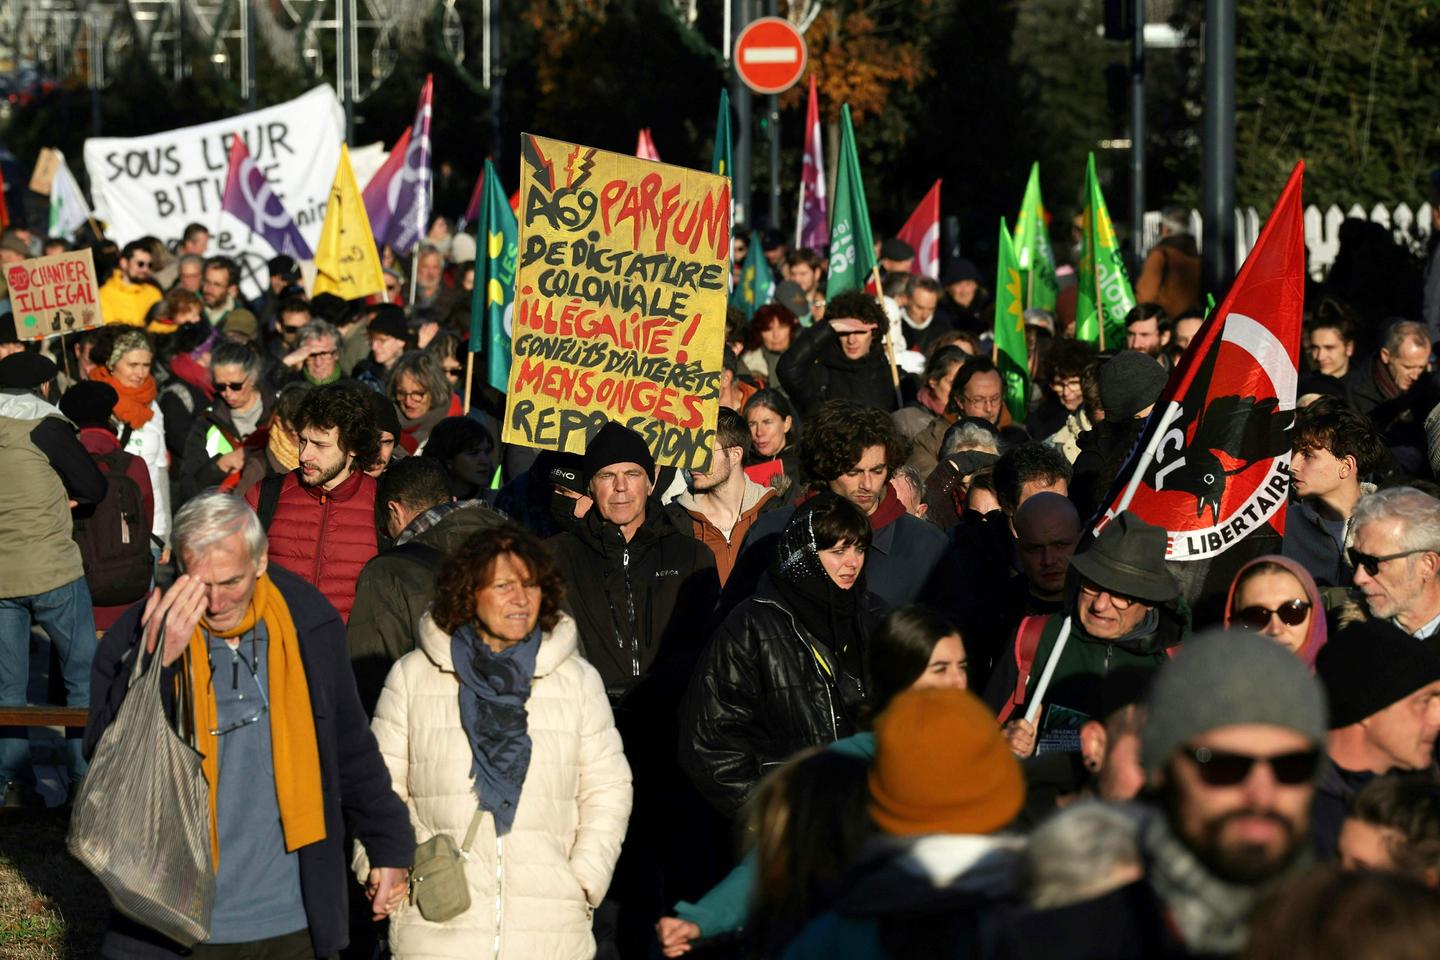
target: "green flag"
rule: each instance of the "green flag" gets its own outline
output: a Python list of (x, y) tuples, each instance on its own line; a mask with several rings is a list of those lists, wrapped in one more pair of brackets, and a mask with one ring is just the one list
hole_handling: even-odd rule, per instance
[(477, 233), (476, 273), (471, 309), (470, 348), (472, 352), (486, 351), (485, 378), (489, 385), (503, 392), (507, 389), (511, 362), (510, 320), (513, 313), (518, 255), (518, 224), (492, 162), (486, 158)]
[(1054, 259), (1044, 215), (1044, 208), (1040, 190), (1039, 167), (1037, 161), (1032, 166), (1013, 237), (1014, 246), (1022, 281), (1022, 301), (1024, 308), (1037, 307), (1054, 312), (1058, 293)]
[(731, 158), (731, 143), (730, 102), (728, 91), (722, 87), (717, 115), (716, 128), (712, 157), (711, 173), (723, 176), (731, 176), (732, 165)]
[(1076, 312), (1076, 339), (1096, 344), (1102, 349), (1122, 349), (1126, 341), (1125, 315), (1135, 306), (1135, 298), (1125, 270), (1122, 253), (1118, 245), (1110, 216), (1097, 177), (1093, 152), (1087, 162), (1085, 195)]
[(1022, 275), (1010, 234), (1002, 217), (997, 259), (997, 278), (995, 287), (994, 326), (995, 363), (1001, 373), (1005, 403), (1015, 423), (1023, 423), (1026, 419), (1030, 389), (1026, 334), (1022, 303)]
[(827, 299), (846, 290), (863, 288), (875, 264), (874, 246), (849, 107), (847, 103), (842, 108), (841, 137), (835, 193), (830, 226), (830, 257), (826, 293)]
[(740, 310), (748, 321), (752, 318), (756, 310), (771, 300), (774, 286), (773, 275), (769, 265), (765, 258), (759, 242), (752, 242), (749, 246), (746, 258), (743, 265), (740, 282), (730, 294), (729, 305)]

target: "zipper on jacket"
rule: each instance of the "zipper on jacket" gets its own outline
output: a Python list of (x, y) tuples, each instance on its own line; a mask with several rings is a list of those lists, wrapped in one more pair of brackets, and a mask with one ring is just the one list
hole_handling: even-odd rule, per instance
[(311, 583), (319, 586), (322, 564), (322, 547), (325, 541), (325, 536), (330, 510), (330, 499), (327, 493), (322, 490), (320, 497), (320, 503), (322, 507), (322, 516), (316, 546), (316, 551)]
[(814, 650), (801, 632), (792, 613), (781, 605), (771, 603), (785, 614), (789, 621), (795, 636), (810, 656), (808, 658), (819, 675), (826, 692), (827, 704), (827, 710), (832, 727), (832, 741), (839, 739), (838, 732), (838, 722), (833, 704), (833, 699), (831, 689), (832, 683), (838, 685), (841, 681), (837, 678), (827, 676), (819, 661), (820, 654)]
[(622, 565), (624, 572), (630, 638), (629, 638), (632, 672), (632, 677), (638, 678), (641, 672), (640, 668), (638, 642), (638, 624), (636, 620), (636, 607), (630, 571), (630, 557), (627, 545), (622, 551)]
[(503, 864), (503, 838), (497, 834), (496, 841), (496, 876), (495, 921), (494, 954), (495, 960), (499, 960), (502, 943), (502, 928)]

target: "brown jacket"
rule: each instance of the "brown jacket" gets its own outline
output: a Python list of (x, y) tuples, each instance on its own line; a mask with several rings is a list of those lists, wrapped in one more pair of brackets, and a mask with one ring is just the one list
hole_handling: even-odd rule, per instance
[(761, 485), (742, 474), (745, 484), (740, 515), (728, 535), (715, 526), (697, 507), (694, 494), (688, 489), (672, 501), (687, 513), (691, 521), (693, 536), (711, 550), (714, 556), (721, 585), (728, 579), (748, 530), (762, 512), (778, 503), (776, 490)]
[(1137, 303), (1158, 302), (1171, 319), (1190, 308), (1200, 304), (1201, 260), (1194, 239), (1187, 234), (1166, 237), (1153, 248), (1147, 257), (1135, 288)]

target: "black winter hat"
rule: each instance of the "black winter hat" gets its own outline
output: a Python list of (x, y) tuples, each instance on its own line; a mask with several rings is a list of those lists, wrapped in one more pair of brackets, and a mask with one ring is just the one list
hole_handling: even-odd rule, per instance
[(370, 403), (375, 419), (375, 424), (378, 430), (389, 433), (397, 440), (401, 438), (402, 429), (397, 410), (393, 401), (387, 396), (371, 390), (365, 390), (366, 399)]
[(402, 340), (407, 340), (409, 335), (408, 326), (403, 309), (396, 305), (390, 304), (382, 304), (376, 311), (369, 324), (368, 329), (368, 334), (383, 334)]
[(12, 312), (8, 311), (0, 314), (0, 344), (7, 344), (20, 342), (18, 336)]
[(1330, 637), (1315, 659), (1316, 671), (1326, 690), (1330, 704), (1330, 729), (1336, 729), (1360, 722), (1432, 683), (1440, 681), (1440, 654), (1431, 649), (1427, 642), (1416, 639), (1387, 621), (1369, 620), (1347, 626)]
[(78, 426), (108, 426), (109, 422), (119, 398), (117, 391), (109, 384), (98, 381), (81, 381), (73, 386), (64, 394), (59, 403), (59, 408), (66, 417)]
[(54, 379), (59, 373), (58, 367), (49, 359), (42, 354), (28, 351), (20, 351), (0, 360), (0, 388), (33, 389)]
[(1133, 419), (1139, 412), (1152, 405), (1159, 399), (1168, 379), (1168, 372), (1154, 359), (1140, 351), (1126, 350), (1115, 355), (1099, 369), (1099, 387), (1101, 403), (1107, 420), (1121, 422)]
[(610, 421), (590, 440), (583, 456), (583, 478), (586, 489), (596, 473), (605, 467), (617, 463), (636, 463), (642, 466), (650, 478), (655, 476), (655, 462), (646, 443), (638, 433), (614, 421)]
[(941, 285), (946, 286), (966, 281), (981, 282), (982, 278), (978, 269), (974, 263), (968, 259), (960, 258), (946, 266), (942, 272)]
[(316, 295), (310, 301), (310, 312), (312, 316), (325, 320), (337, 326), (343, 325), (347, 321), (352, 310), (349, 301), (327, 291)]
[(301, 275), (300, 268), (292, 257), (282, 254), (272, 258), (266, 263), (270, 278), (282, 278), (290, 282), (300, 281)]
[(907, 242), (897, 237), (893, 237), (883, 241), (880, 250), (880, 258), (897, 261), (910, 259), (915, 256), (914, 248)]

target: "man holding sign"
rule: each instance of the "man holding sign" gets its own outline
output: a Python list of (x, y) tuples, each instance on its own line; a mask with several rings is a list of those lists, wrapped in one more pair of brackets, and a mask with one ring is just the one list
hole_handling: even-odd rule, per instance
[[(1006, 723), (1005, 733), (1016, 755), (1079, 750), (1079, 730), (1088, 719), (1098, 719), (1102, 681), (1106, 673), (1123, 668), (1152, 670), (1164, 663), (1189, 632), (1190, 616), (1177, 583), (1165, 564), (1166, 535), (1164, 530), (1125, 512), (1117, 516), (1084, 553), (1071, 557), (1064, 615), (1026, 618), (1018, 628), (1011, 653), (1001, 656), (984, 697)], [(1057, 660), (1047, 688), (1041, 688), (1050, 659)], [(1028, 709), (1038, 700), (1039, 712)]]

